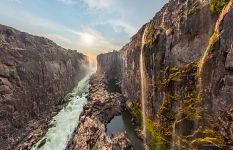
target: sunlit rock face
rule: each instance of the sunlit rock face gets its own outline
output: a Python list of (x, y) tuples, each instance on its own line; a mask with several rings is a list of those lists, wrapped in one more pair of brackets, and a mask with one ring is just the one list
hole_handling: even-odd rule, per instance
[[(75, 51), (67, 50), (57, 45), (53, 42), (45, 38), (35, 36), (22, 32), (16, 30), (12, 28), (0, 25), (0, 102), (0, 149), (14, 149), (13, 147), (29, 132), (38, 126), (42, 120), (51, 119), (51, 112), (55, 111), (58, 107), (57, 106), (62, 104), (65, 102), (63, 98), (69, 92), (70, 92), (80, 79), (83, 78), (87, 70), (86, 66), (88, 66), (87, 57)], [(35, 120), (38, 122), (34, 124)]]
[[(229, 114), (233, 103), (232, 98), (233, 89), (232, 64), (232, 30), (231, 25), (233, 20), (232, 16), (232, 6), (226, 11), (224, 16), (220, 22), (218, 35), (214, 35), (216, 22), (222, 14), (211, 11), (211, 6), (216, 5), (207, 0), (198, 1), (196, 0), (170, 0), (155, 16), (150, 22), (146, 24), (132, 37), (131, 42), (125, 45), (119, 52), (123, 60), (121, 72), (122, 80), (122, 87), (124, 95), (135, 102), (140, 106), (141, 91), (140, 82), (140, 56), (142, 36), (145, 29), (147, 30), (145, 46), (143, 48), (147, 89), (146, 93), (147, 97), (145, 101), (146, 109), (146, 124), (148, 139), (151, 149), (155, 148), (166, 149), (170, 148), (174, 149), (189, 148), (205, 149), (212, 148), (229, 148), (233, 140), (232, 133), (226, 134), (226, 125), (232, 130), (232, 125), (230, 117), (224, 121), (220, 119), (223, 114)], [(227, 6), (228, 0), (223, 4)], [(112, 63), (112, 69), (116, 65)]]

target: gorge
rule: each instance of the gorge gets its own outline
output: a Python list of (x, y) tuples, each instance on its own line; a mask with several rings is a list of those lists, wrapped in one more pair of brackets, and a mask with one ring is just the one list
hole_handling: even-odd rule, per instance
[(149, 22), (142, 26), (126, 45), (119, 50), (97, 55), (97, 68), (93, 68), (92, 63), (87, 56), (76, 51), (64, 49), (48, 39), (28, 34), (6, 26), (0, 25), (0, 149), (5, 150), (119, 150), (170, 150), (181, 150), (185, 149), (204, 150), (233, 149), (233, 49), (232, 45), (233, 41), (233, 0), (170, 0)]

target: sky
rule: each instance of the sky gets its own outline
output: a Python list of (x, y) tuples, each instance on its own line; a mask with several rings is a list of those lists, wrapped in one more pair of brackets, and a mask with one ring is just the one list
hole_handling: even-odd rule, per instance
[(167, 0), (1, 0), (0, 7), (0, 24), (6, 25), (31, 34), (46, 37), (52, 40), (59, 45), (67, 49), (71, 49), (76, 50), (85, 54), (94, 56), (102, 53), (114, 50), (118, 50), (123, 46), (130, 41), (130, 39), (137, 31), (141, 26), (147, 22), (160, 10)]

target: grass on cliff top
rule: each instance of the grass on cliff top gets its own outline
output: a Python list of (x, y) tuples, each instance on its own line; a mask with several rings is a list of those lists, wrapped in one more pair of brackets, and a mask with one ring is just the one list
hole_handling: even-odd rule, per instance
[(220, 14), (222, 10), (229, 1), (230, 0), (211, 0), (210, 6), (210, 10), (212, 14), (212, 15), (216, 15)]

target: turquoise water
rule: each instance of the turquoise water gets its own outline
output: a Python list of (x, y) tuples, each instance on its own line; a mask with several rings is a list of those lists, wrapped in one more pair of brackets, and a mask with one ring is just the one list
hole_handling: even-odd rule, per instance
[(126, 137), (129, 139), (133, 146), (135, 150), (144, 150), (143, 141), (138, 138), (136, 133), (134, 129), (134, 127), (131, 122), (132, 115), (131, 117), (129, 110), (128, 112), (127, 110), (123, 112), (121, 116), (115, 116), (107, 126), (107, 133), (108, 135), (115, 134), (121, 132), (126, 132)]
[(78, 124), (80, 115), (83, 110), (83, 106), (87, 103), (87, 98), (89, 86), (89, 80), (91, 75), (87, 75), (85, 78), (80, 81), (71, 94), (70, 101), (52, 120), (50, 124), (51, 124), (52, 127), (48, 129), (48, 131), (44, 137), (36, 144), (33, 146), (31, 150), (65, 150), (68, 143), (71, 138), (74, 131)]

